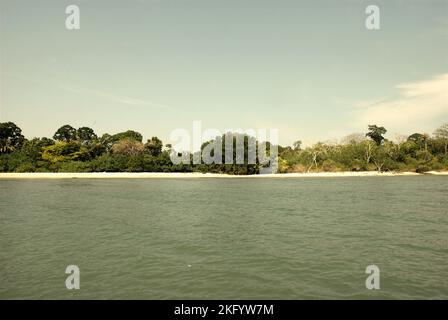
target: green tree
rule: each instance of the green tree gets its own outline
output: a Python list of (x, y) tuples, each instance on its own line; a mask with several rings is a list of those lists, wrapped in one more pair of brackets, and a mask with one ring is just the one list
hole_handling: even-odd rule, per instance
[[(195, 167), (202, 172), (211, 172), (233, 174), (257, 174), (261, 165), (259, 161), (258, 147), (259, 143), (255, 138), (246, 134), (236, 133), (228, 133), (221, 136), (218, 136), (213, 139), (202, 144), (200, 153), (208, 155), (215, 160), (221, 161), (221, 163), (205, 164)], [(226, 146), (229, 148), (228, 161), (226, 161)], [(266, 147), (266, 153), (268, 154), (270, 150), (268, 144)]]
[(99, 138), (99, 142), (104, 148), (106, 152), (110, 152), (113, 144), (114, 144), (115, 141), (113, 136), (107, 133), (105, 133)]
[(129, 161), (129, 157), (124, 155), (104, 154), (91, 161), (91, 167), (93, 171), (98, 172), (125, 172)]
[(42, 157), (43, 148), (53, 145), (54, 145), (55, 142), (51, 139), (47, 138), (34, 138), (31, 140), (26, 140), (23, 145), (21, 149), (22, 153), (24, 153), (28, 158), (29, 156), (30, 160), (34, 162), (40, 160)]
[(87, 146), (86, 146), (91, 159), (95, 158), (101, 155), (107, 151), (106, 147), (100, 143), (95, 142), (91, 144)]
[(65, 125), (61, 127), (55, 132), (55, 133), (53, 137), (54, 140), (68, 142), (74, 140), (76, 140), (76, 136), (77, 130), (71, 126), (69, 125)]
[(25, 139), (23, 135), (22, 136), (22, 131), (17, 125), (12, 122), (7, 122), (3, 123), (0, 123), (0, 153), (6, 153), (15, 151), (20, 149)]
[(88, 145), (92, 143), (97, 140), (97, 136), (94, 131), (94, 130), (88, 127), (82, 127), (76, 130), (76, 137), (79, 142), (84, 145)]
[(60, 141), (55, 144), (43, 148), (42, 159), (55, 163), (67, 161), (84, 161), (89, 159), (88, 149), (82, 146), (74, 141), (64, 142), (66, 141)]
[(376, 125), (369, 125), (368, 128), (369, 132), (365, 135), (370, 138), (378, 145), (380, 145), (383, 141), (385, 138), (382, 136), (388, 131), (383, 127), (379, 127)]
[(411, 141), (415, 143), (420, 147), (418, 148), (423, 148), (427, 142), (427, 141), (429, 137), (427, 134), (415, 133), (414, 133), (407, 138), (408, 141)]
[(130, 140), (134, 140), (140, 142), (142, 142), (143, 138), (141, 134), (138, 132), (132, 130), (128, 130), (128, 131), (115, 134), (113, 137), (113, 139), (115, 142), (126, 139)]
[[(163, 144), (157, 137), (153, 137), (143, 144), (140, 133), (130, 130), (113, 135), (105, 134), (98, 139), (92, 128), (83, 127), (76, 130), (67, 125), (59, 128), (55, 135), (57, 143), (47, 138), (26, 140), (17, 126), (13, 122), (0, 123), (0, 172), (27, 172), (70, 171), (74, 172), (103, 171), (120, 172), (129, 171), (186, 172), (196, 171), (235, 174), (257, 174), (265, 164), (265, 160), (259, 158), (257, 152), (262, 152), (268, 156), (272, 150), (271, 146), (267, 144), (265, 152), (258, 149), (259, 143), (255, 138), (237, 133), (227, 133), (203, 144), (200, 151), (193, 154), (186, 152), (183, 157), (190, 162), (173, 165), (170, 156), (175, 151), (170, 144), (163, 151)], [(280, 172), (334, 171), (345, 170), (357, 171), (364, 170), (376, 170), (380, 171), (401, 170), (421, 172), (436, 170), (448, 169), (448, 123), (435, 130), (433, 137), (419, 133), (412, 134), (408, 138), (394, 142), (384, 139), (386, 128), (375, 126), (369, 126), (368, 140), (357, 134), (342, 139), (340, 144), (330, 143), (319, 143), (303, 150), (299, 142), (294, 143), (294, 148), (278, 146)], [(190, 164), (195, 155), (201, 155), (201, 151), (217, 160), (222, 159), (222, 163), (200, 164)], [(226, 148), (233, 146), (232, 152), (226, 156)], [(254, 156), (251, 149), (255, 150), (255, 160), (248, 155)]]
[(126, 165), (126, 171), (131, 172), (140, 172), (144, 171), (144, 159), (142, 155), (137, 155), (133, 156), (130, 156), (128, 161)]
[(145, 147), (145, 152), (149, 154), (149, 155), (156, 156), (160, 155), (162, 152), (163, 143), (162, 142), (159, 138), (155, 137), (151, 137), (153, 138), (147, 140), (147, 142), (144, 147)]

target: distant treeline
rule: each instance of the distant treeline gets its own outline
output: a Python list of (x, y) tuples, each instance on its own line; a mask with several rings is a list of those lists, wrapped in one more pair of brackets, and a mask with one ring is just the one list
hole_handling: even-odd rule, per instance
[[(172, 164), (170, 157), (172, 146), (168, 144), (164, 146), (159, 138), (153, 137), (144, 143), (142, 134), (131, 130), (114, 134), (103, 134), (100, 138), (89, 126), (76, 129), (69, 125), (65, 125), (58, 129), (52, 138), (40, 138), (26, 139), (17, 125), (11, 122), (0, 123), (0, 172), (206, 172), (236, 174), (257, 174), (262, 163), (249, 164), (245, 158), (245, 164)], [(439, 127), (432, 136), (425, 133), (415, 133), (407, 137), (400, 137), (393, 142), (383, 138), (387, 130), (383, 127), (369, 124), (367, 134), (353, 134), (344, 138), (340, 143), (319, 143), (303, 149), (299, 140), (293, 146), (283, 147), (278, 145), (278, 172), (365, 171), (410, 171), (423, 172), (431, 170), (448, 170), (448, 123)], [(249, 137), (245, 136), (245, 147)]]

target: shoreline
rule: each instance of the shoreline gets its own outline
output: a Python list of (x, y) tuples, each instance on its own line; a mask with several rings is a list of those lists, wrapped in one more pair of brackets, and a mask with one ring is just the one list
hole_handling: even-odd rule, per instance
[(406, 176), (418, 176), (439, 175), (443, 176), (448, 175), (448, 171), (430, 171), (425, 173), (405, 172), (385, 172), (379, 173), (375, 171), (371, 171), (353, 172), (347, 171), (345, 172), (328, 172), (306, 173), (283, 173), (275, 174), (253, 175), (234, 175), (211, 173), (183, 173), (143, 172), (132, 173), (124, 172), (102, 172), (80, 173), (0, 173), (0, 179), (142, 179), (165, 178), (303, 178), (336, 177), (383, 177)]

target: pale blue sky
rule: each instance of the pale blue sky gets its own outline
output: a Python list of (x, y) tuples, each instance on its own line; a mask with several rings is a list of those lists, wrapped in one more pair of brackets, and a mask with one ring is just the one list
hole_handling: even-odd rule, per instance
[[(1, 95), (0, 122), (13, 121), (21, 127), (27, 137), (52, 135), (60, 125), (91, 126), (99, 134), (135, 129), (148, 138), (156, 134), (167, 143), (169, 134), (175, 128), (191, 129), (193, 120), (201, 120), (204, 128), (279, 128), (280, 143), (289, 144), (298, 139), (308, 142), (338, 138), (353, 132), (363, 132), (369, 123), (385, 125), (392, 139), (394, 133), (407, 134), (422, 130), (429, 132), (448, 118), (448, 0), (391, 0), (383, 1), (343, 0), (338, 1), (258, 0), (142, 0), (103, 1), (95, 0), (47, 1), (0, 0), (1, 22)], [(378, 5), (381, 11), (381, 30), (370, 31), (364, 27), (365, 9), (368, 4)], [(65, 7), (70, 4), (78, 5), (81, 12), (81, 30), (70, 31), (65, 28)]]

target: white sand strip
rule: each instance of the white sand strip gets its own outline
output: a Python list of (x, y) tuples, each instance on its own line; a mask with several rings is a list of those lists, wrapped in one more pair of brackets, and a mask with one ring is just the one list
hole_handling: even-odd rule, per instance
[(132, 179), (137, 178), (141, 179), (154, 178), (250, 178), (299, 178), (322, 177), (369, 177), (404, 176), (440, 175), (448, 175), (448, 171), (431, 171), (424, 174), (420, 174), (411, 172), (389, 172), (379, 173), (375, 171), (368, 171), (363, 172), (331, 172), (309, 173), (291, 173), (277, 174), (255, 175), (233, 175), (209, 173), (161, 173), (155, 172), (133, 173), (127, 173), (119, 172), (115, 173), (109, 172), (81, 173), (0, 173), (0, 179), (71, 179), (75, 178), (82, 179)]
[(448, 175), (448, 171), (429, 171), (424, 174), (437, 175)]

